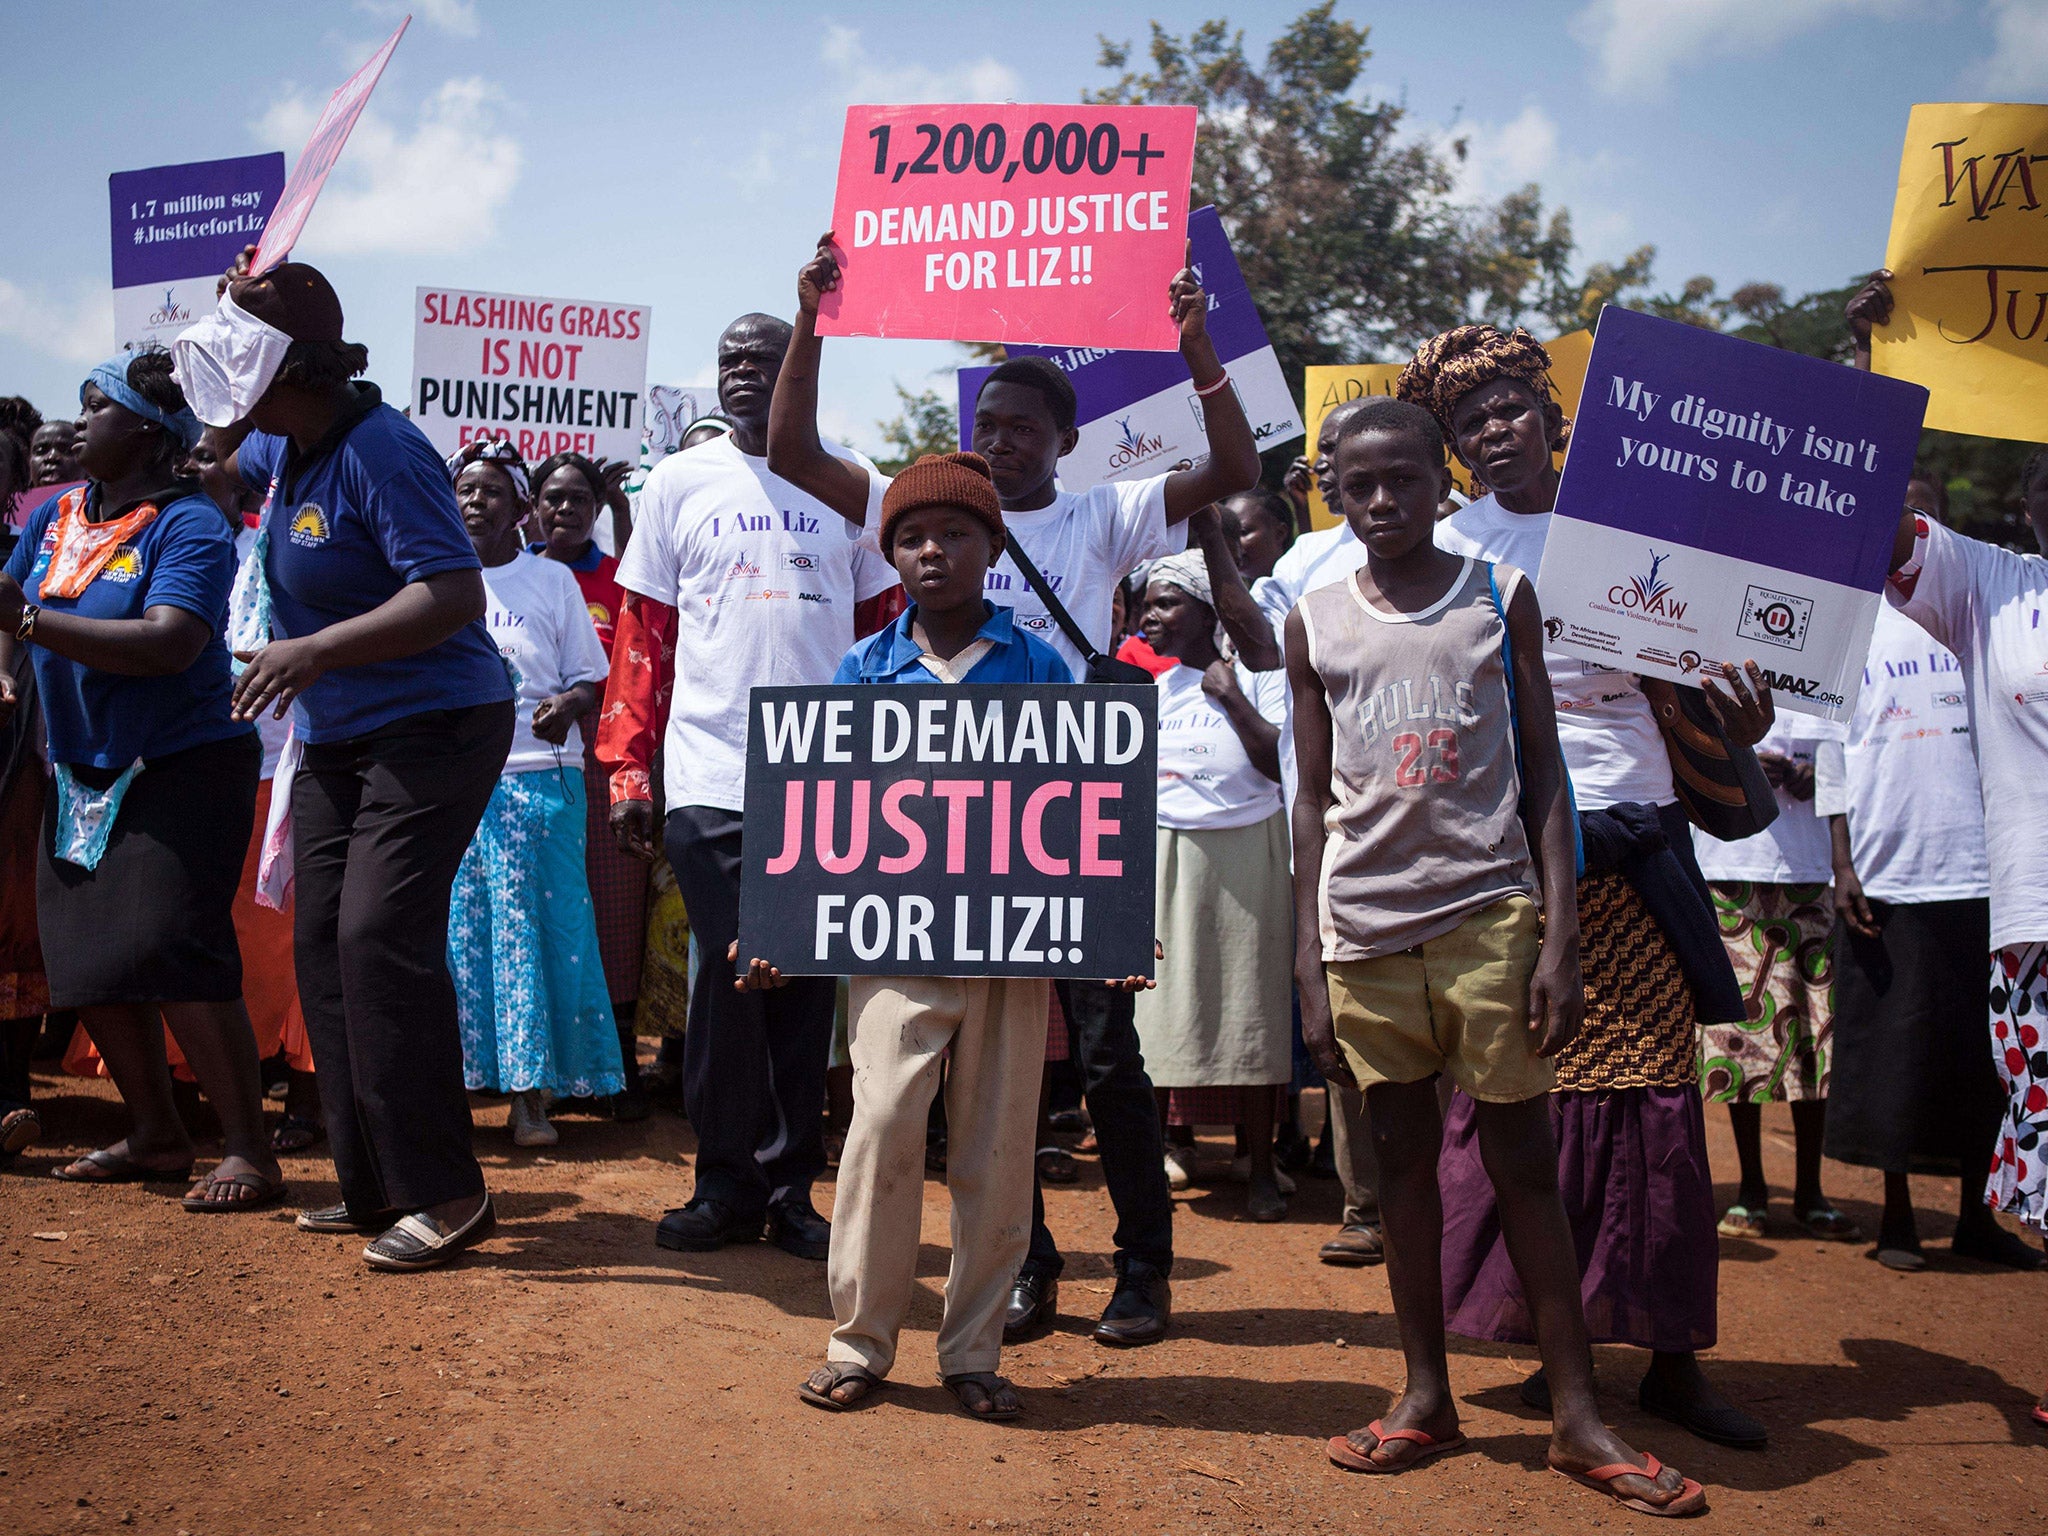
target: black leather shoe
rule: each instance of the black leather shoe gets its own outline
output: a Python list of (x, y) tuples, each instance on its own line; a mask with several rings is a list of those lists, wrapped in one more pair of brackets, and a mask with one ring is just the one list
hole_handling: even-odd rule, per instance
[(768, 1241), (797, 1257), (812, 1260), (824, 1260), (828, 1256), (831, 1231), (830, 1223), (817, 1214), (809, 1202), (790, 1199), (771, 1205), (767, 1215), (766, 1230)]
[(759, 1241), (762, 1235), (761, 1218), (742, 1219), (724, 1202), (707, 1197), (693, 1200), (681, 1208), (668, 1211), (657, 1226), (656, 1241), (658, 1246), (676, 1251), (697, 1252), (714, 1251), (730, 1243)]
[(1669, 1394), (1654, 1378), (1646, 1375), (1639, 1387), (1639, 1407), (1646, 1413), (1666, 1420), (1709, 1442), (1737, 1449), (1762, 1450), (1768, 1447), (1768, 1431), (1762, 1423), (1747, 1413), (1724, 1401), (1706, 1401)]
[(1016, 1276), (1007, 1301), (1002, 1340), (1006, 1344), (1021, 1343), (1049, 1329), (1057, 1317), (1058, 1287), (1057, 1276), (1027, 1269)]
[(1171, 1312), (1170, 1282), (1164, 1277), (1147, 1276), (1138, 1278), (1120, 1278), (1111, 1300), (1093, 1332), (1094, 1341), (1106, 1346), (1133, 1347), (1154, 1343), (1163, 1338), (1168, 1330)]

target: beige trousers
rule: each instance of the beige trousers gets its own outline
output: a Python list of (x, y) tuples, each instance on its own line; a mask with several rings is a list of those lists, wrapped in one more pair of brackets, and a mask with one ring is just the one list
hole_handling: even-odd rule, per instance
[(1327, 1085), (1327, 1103), (1332, 1126), (1334, 1164), (1346, 1198), (1342, 1226), (1379, 1225), (1378, 1168), (1368, 1109), (1364, 1092), (1332, 1083)]
[(942, 1053), (952, 1047), (946, 1074), (947, 1181), (952, 1203), (952, 1256), (936, 1350), (942, 1377), (996, 1369), (1007, 1292), (1028, 1248), (1032, 1211), (1034, 1139), (1048, 1016), (1050, 981), (1018, 978), (854, 977), (849, 986), (849, 1051), (854, 1073), (854, 1111), (838, 1172), (827, 1278), (836, 1322), (826, 1356), (886, 1376), (894, 1363), (899, 1331), (913, 1299), (921, 1228), (927, 1118), (940, 1078)]

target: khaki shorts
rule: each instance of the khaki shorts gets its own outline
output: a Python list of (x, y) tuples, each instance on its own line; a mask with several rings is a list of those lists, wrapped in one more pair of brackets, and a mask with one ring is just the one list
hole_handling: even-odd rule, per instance
[(1555, 1073), (1551, 1061), (1536, 1055), (1528, 1018), (1530, 978), (1539, 952), (1539, 915), (1532, 901), (1515, 895), (1482, 910), (1449, 932), (1406, 951), (1368, 960), (1333, 963), (1325, 966), (1337, 1042), (1362, 1087), (1381, 1082), (1409, 1084), (1442, 1072), (1475, 1100), (1517, 1103), (1552, 1091)]

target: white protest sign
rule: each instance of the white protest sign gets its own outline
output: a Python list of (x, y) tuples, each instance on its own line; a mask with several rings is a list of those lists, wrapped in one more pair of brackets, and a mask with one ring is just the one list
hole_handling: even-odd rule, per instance
[(451, 454), (479, 435), (508, 439), (529, 464), (562, 450), (633, 463), (641, 446), (651, 309), (640, 305), (420, 287), (416, 292), (412, 419), (441, 452)]

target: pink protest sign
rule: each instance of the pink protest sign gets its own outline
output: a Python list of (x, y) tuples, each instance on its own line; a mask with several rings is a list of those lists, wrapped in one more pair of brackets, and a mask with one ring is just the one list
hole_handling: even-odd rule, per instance
[(257, 276), (284, 260), (297, 240), (327, 176), (339, 158), (348, 137), (412, 17), (408, 14), (391, 36), (366, 63), (332, 94), (313, 130), (266, 225), (251, 270)]
[(820, 304), (819, 333), (1170, 351), (1179, 341), (1167, 304), (1168, 284), (1184, 263), (1190, 180), (1197, 116), (1194, 107), (983, 104), (849, 107), (833, 216), (844, 282)]

